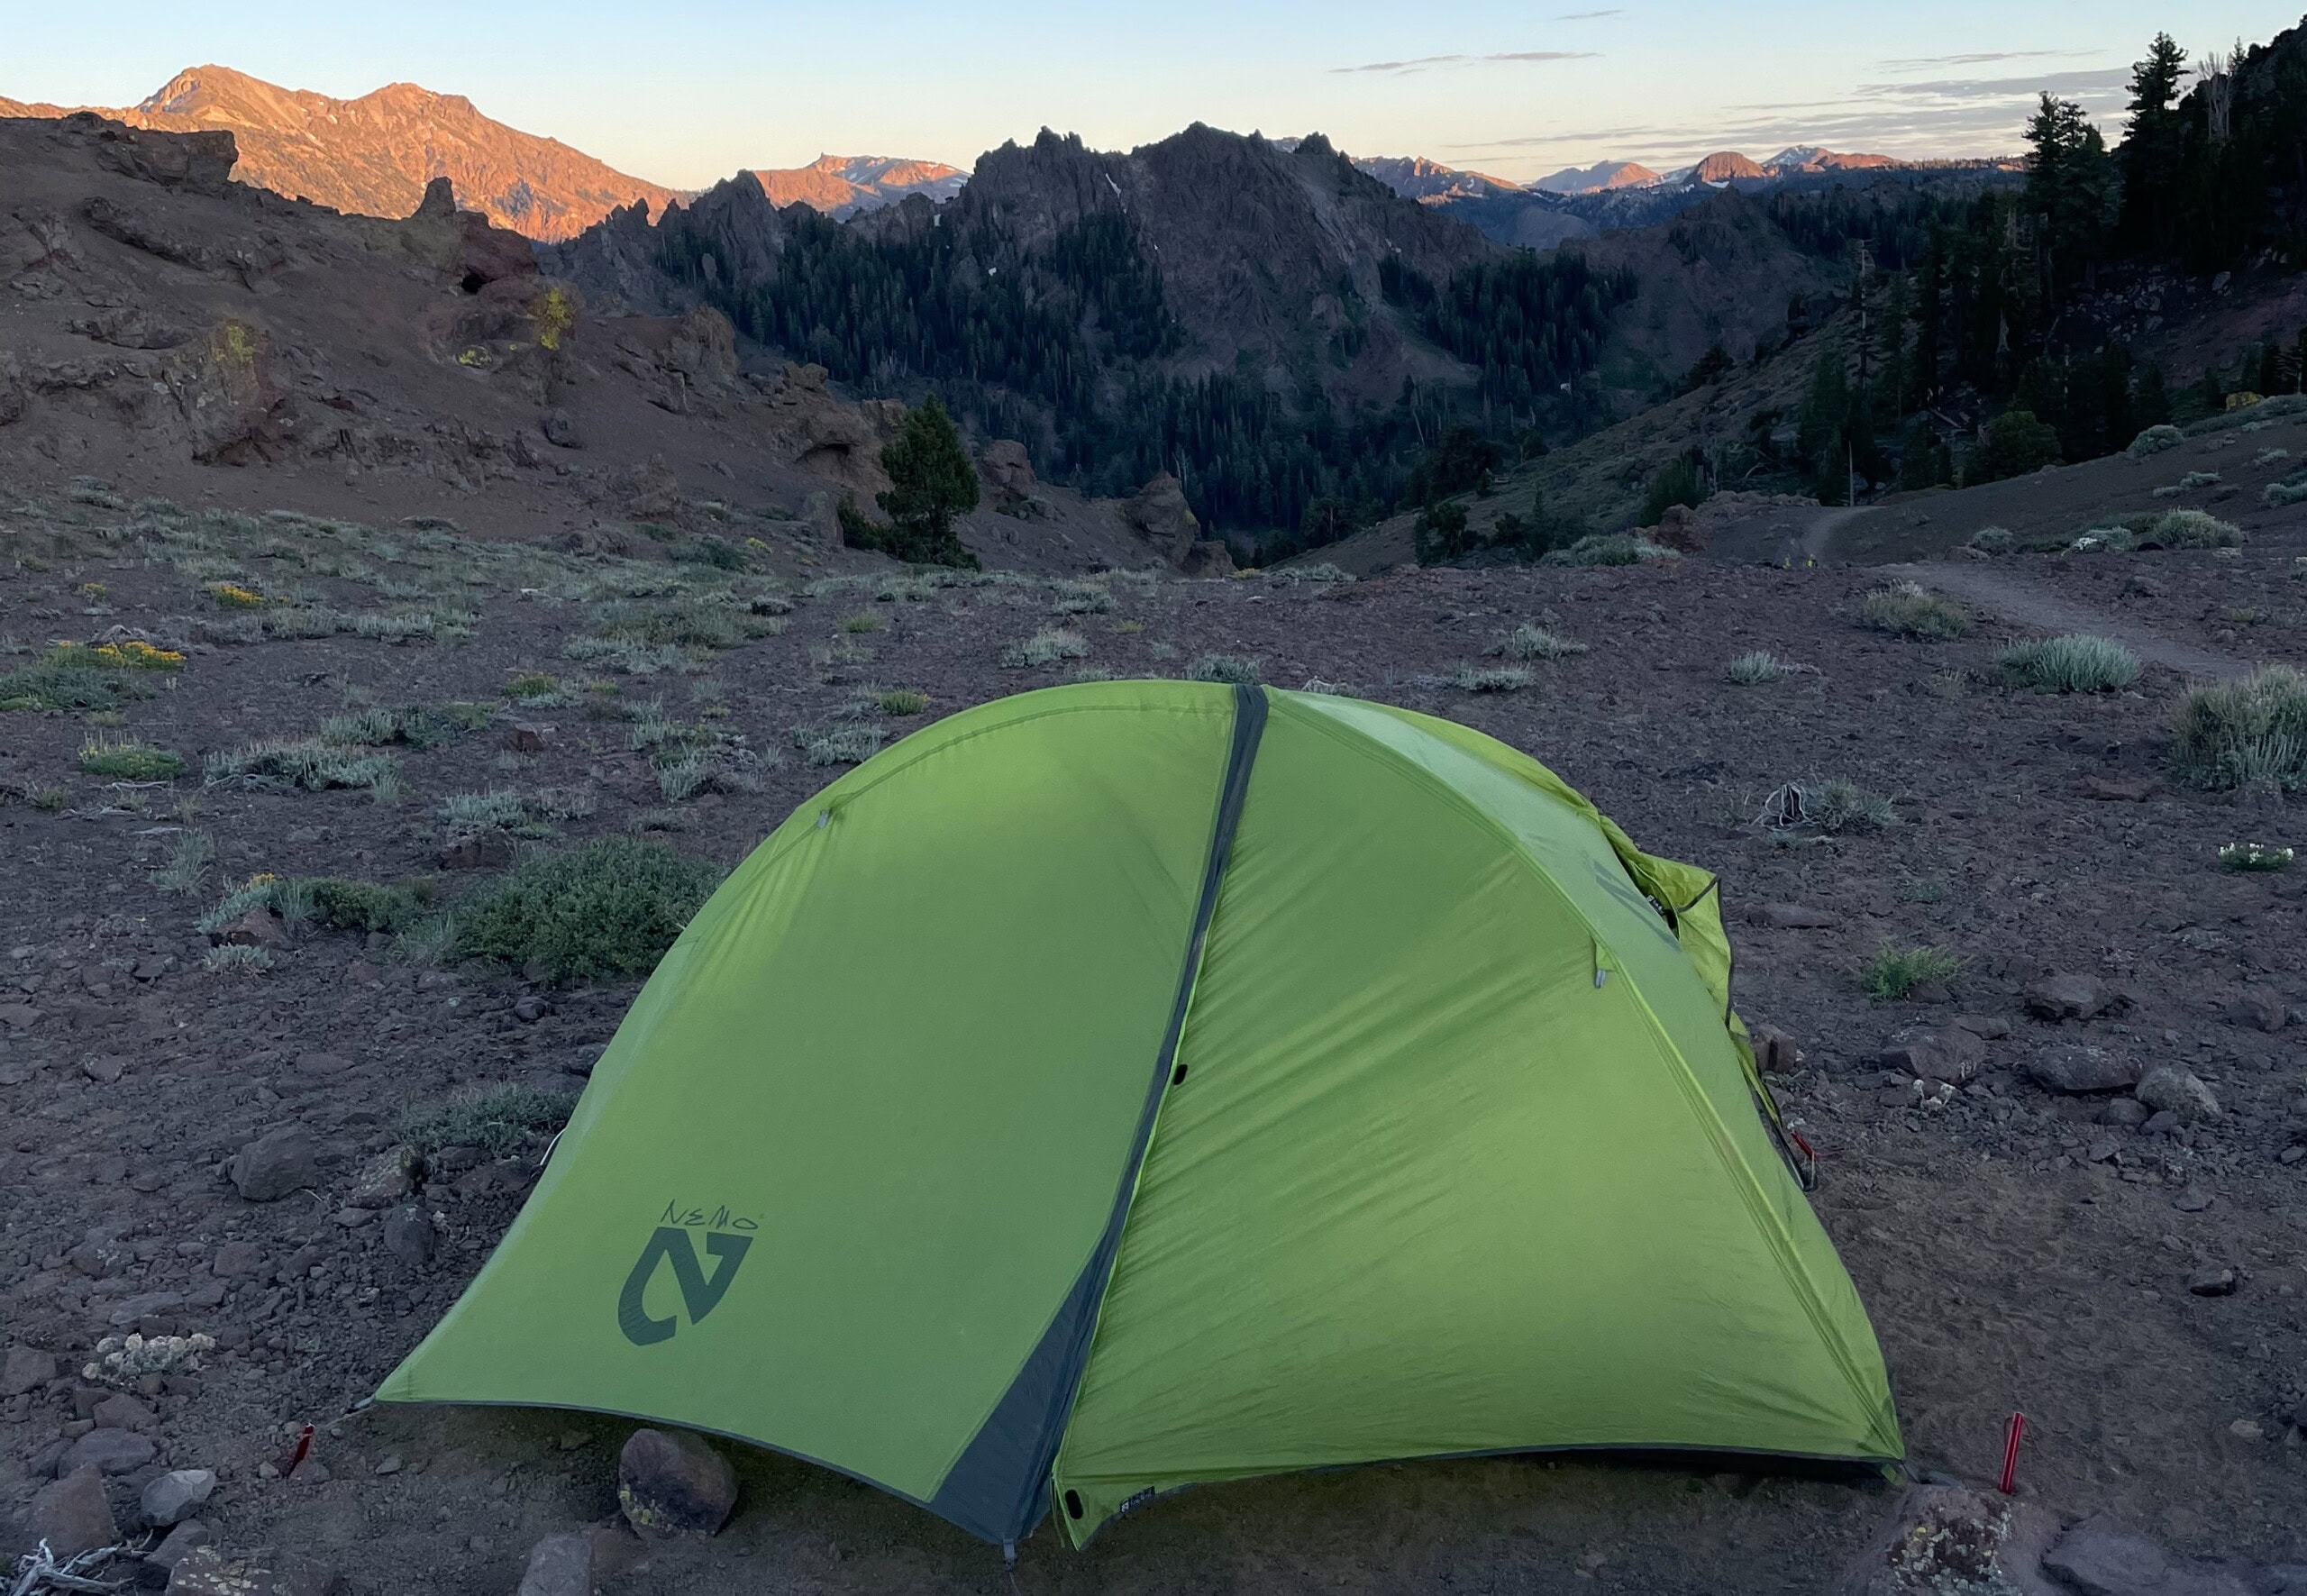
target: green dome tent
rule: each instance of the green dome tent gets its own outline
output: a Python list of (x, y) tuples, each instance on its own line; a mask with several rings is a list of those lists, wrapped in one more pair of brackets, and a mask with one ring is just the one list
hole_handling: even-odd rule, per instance
[(1379, 1460), (1555, 1448), (1690, 1448), (1884, 1463), (1902, 1454), (1884, 1368), (1863, 1306), (1786, 1163), (1743, 1029), (1728, 1008), (1728, 954), (1711, 876), (1644, 853), (1542, 765), (1461, 725), (1346, 698), (1171, 681), (1115, 681), (1035, 691), (955, 714), (844, 774), (784, 823), (716, 892), (636, 999), (519, 1218), (457, 1306), (382, 1385), (381, 1400), (524, 1404), (617, 1413), (717, 1433), (845, 1471), (1003, 1544), (1052, 1514), (1076, 1546), (1115, 1514), (1185, 1484)]

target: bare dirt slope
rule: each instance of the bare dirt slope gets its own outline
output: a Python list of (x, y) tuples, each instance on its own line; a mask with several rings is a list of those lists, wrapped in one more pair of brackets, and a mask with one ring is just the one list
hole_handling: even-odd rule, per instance
[[(840, 549), (832, 505), (888, 486), (877, 456), (903, 417), (902, 406), (843, 400), (815, 368), (795, 368), (738, 346), (726, 322), (710, 310), (668, 316), (603, 316), (542, 278), (528, 241), (453, 207), (443, 191), (398, 223), (343, 215), (227, 180), (235, 149), (228, 132), (182, 138), (80, 116), (0, 123), (0, 469), (61, 491), (81, 477), (123, 494), (351, 514), (382, 524), (420, 516), (493, 536), (561, 536), (625, 546), (659, 538), (761, 542), (792, 570), (858, 561)], [(962, 536), (999, 564), (1076, 570), (1156, 558), (1108, 506), (1048, 488), (1033, 523), (984, 510), (963, 524)]]
[[(2214, 850), (2229, 838), (2298, 841), (2296, 806), (2194, 790), (2170, 773), (2166, 728), (2185, 681), (2152, 664), (2134, 691), (2075, 698), (2004, 691), (1992, 658), (2028, 630), (1988, 616), (1961, 642), (1923, 645), (1862, 629), (1854, 617), (1872, 572), (1686, 561), (1637, 569), (1411, 572), (1359, 583), (1163, 579), (782, 581), (760, 551), (734, 570), (296, 516), (114, 505), (19, 489), (0, 494), (0, 648), (141, 632), (187, 657), (107, 716), (0, 711), (0, 1340), (23, 1388), (0, 1396), (0, 1528), (20, 1517), (109, 1391), (78, 1373), (105, 1334), (203, 1332), (221, 1343), (204, 1367), (102, 1411), (127, 1469), (109, 1487), (125, 1523), (138, 1483), (161, 1464), (220, 1471), (205, 1520), (227, 1547), (276, 1546), (326, 1560), (351, 1593), (507, 1591), (536, 1537), (614, 1518), (619, 1420), (555, 1413), (349, 1409), (445, 1310), (515, 1215), (556, 1116), (522, 1119), (501, 1139), (437, 1112), (488, 1088), (529, 1087), (565, 1108), (635, 987), (533, 988), (517, 972), (442, 960), (422, 926), (369, 935), (299, 924), (260, 971), (215, 971), (198, 919), (258, 872), (408, 884), (448, 906), (506, 869), (512, 824), (540, 848), (636, 832), (726, 868), (852, 755), (921, 721), (887, 709), (874, 689), (917, 689), (928, 717), (1082, 670), (1174, 676), (1208, 653), (1466, 721), (1547, 761), (1652, 848), (1719, 871), (1735, 930), (1739, 1008), (1801, 1044), (1774, 1084), (1822, 1160), (1817, 1199), (1879, 1328), (1917, 1468), (1991, 1480), (2011, 1409), (2029, 1415), (2021, 1499), (2061, 1518), (2111, 1511), (2190, 1551), (2299, 1558), (2307, 1393), (2307, 871), (2224, 875)], [(1200, 1490), (1133, 1513), (1078, 1556), (1039, 1536), (1022, 1547), (1017, 1588), (1039, 1592), (1453, 1589), (1700, 1593), (1822, 1591), (1892, 1510), (1885, 1490), (1737, 1466), (1508, 1458), (1403, 1464)], [(649, 1549), (605, 1535), (605, 1591), (1008, 1591), (998, 1555), (908, 1505), (797, 1462), (746, 1455), (736, 1517), (717, 1539)], [(2279, 524), (2239, 552), (2012, 558), (2003, 566), (2067, 603), (2211, 655), (2307, 664), (2307, 538)], [(424, 707), (441, 739), (356, 750), (375, 786), (310, 792), (232, 777), (231, 752), (362, 707)], [(2075, 1047), (2193, 1072), (2218, 1098), (2219, 1117), (2144, 1131), (2123, 1092), (2056, 1094), (2034, 1077)], [(1890, 800), (1884, 823), (1774, 835), (1754, 823), (1772, 788), (1835, 777)], [(251, 1137), (290, 1126), (317, 1154), (304, 1191), (251, 1202), (221, 1172)], [(1976, 1016), (1978, 1075), (1954, 1092), (1921, 1091), (1883, 1052)], [(1470, 694), (1449, 683), (1524, 625), (1545, 625), (1585, 651), (1532, 661), (1527, 689)], [(1959, 954), (1960, 972), (1901, 1001), (1870, 1001), (1856, 970), (1884, 943)], [(378, 1180), (415, 1136), (431, 1257), (387, 1243)], [(142, 783), (83, 771), (84, 743), (133, 735), (182, 755), (187, 774)], [(2022, 993), (2047, 970), (2103, 982), (2111, 1005), (2085, 1021), (2038, 1018)], [(1725, 679), (1729, 656), (1762, 647), (1810, 670), (1744, 689)], [(1009, 668), (1004, 652), (1050, 626), (1079, 637), (1080, 658)], [(329, 1477), (264, 1475), (306, 1419)], [(713, 776), (684, 798), (663, 752), (700, 750)], [(1769, 903), (1815, 910), (1808, 930), (1747, 921)]]

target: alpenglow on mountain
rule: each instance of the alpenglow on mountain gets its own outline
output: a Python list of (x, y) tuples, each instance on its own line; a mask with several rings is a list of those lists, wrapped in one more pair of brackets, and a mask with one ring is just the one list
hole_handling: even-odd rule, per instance
[[(233, 176), (240, 181), (351, 213), (398, 218), (413, 213), (432, 178), (449, 177), (460, 205), (532, 238), (551, 242), (572, 237), (619, 207), (645, 200), (652, 213), (686, 196), (684, 191), (633, 177), (560, 141), (512, 128), (480, 113), (468, 98), (397, 83), (350, 100), (277, 86), (222, 66), (187, 68), (135, 106), (96, 110), (132, 125), (179, 133), (218, 128), (234, 132), (240, 156)], [(830, 214), (846, 215), (921, 192), (943, 199), (966, 180), (966, 174), (942, 163), (888, 158), (825, 155), (807, 168), (760, 169), (763, 189), (780, 204), (802, 201)], [(72, 108), (0, 99), (0, 116), (59, 116)]]

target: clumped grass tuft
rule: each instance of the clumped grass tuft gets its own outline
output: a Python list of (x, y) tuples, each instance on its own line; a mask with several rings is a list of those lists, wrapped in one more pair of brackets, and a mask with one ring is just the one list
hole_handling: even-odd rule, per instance
[(230, 892), (197, 921), (197, 929), (205, 935), (220, 932), (255, 910), (271, 910), (290, 925), (311, 925), (329, 930), (397, 933), (412, 927), (424, 915), (424, 898), (414, 889), (333, 877), (287, 878), (260, 873)]
[(1197, 656), (1188, 666), (1186, 675), (1190, 680), (1242, 685), (1256, 685), (1263, 680), (1262, 660), (1209, 652)]
[(458, 1097), (412, 1117), (400, 1126), (403, 1139), (423, 1155), (431, 1155), (448, 1146), (474, 1147), (490, 1158), (503, 1158), (521, 1152), (526, 1145), (546, 1142), (566, 1124), (579, 1099), (576, 1094), (508, 1083)]
[(2307, 675), (2289, 665), (2273, 664), (2238, 679), (2202, 685), (2188, 691), (2175, 716), (2175, 762), (2182, 774), (2195, 784), (2211, 789), (2226, 789), (2265, 781), (2293, 791), (2307, 785)]
[(59, 643), (0, 677), (0, 710), (116, 711), (131, 701), (150, 696), (146, 673), (181, 669), (183, 655), (133, 642), (92, 647), (71, 643)]
[(1008, 645), (1000, 652), (999, 664), (1013, 669), (1039, 667), (1057, 663), (1066, 660), (1086, 658), (1090, 652), (1089, 642), (1078, 632), (1065, 627), (1043, 627), (1023, 643)]
[(884, 629), (884, 624), (880, 617), (870, 612), (858, 612), (843, 617), (840, 624), (841, 630), (845, 634), (859, 634), (874, 633)]
[(2120, 690), (2138, 681), (2141, 663), (2132, 652), (2111, 640), (2090, 634), (2070, 634), (2017, 644), (2002, 652), (1996, 661), (2009, 683), (2039, 692), (2102, 692)]
[(269, 952), (260, 947), (225, 943), (210, 948), (203, 953), (202, 967), (210, 973), (227, 974), (256, 974), (270, 969), (273, 962)]
[(887, 734), (877, 726), (851, 724), (826, 728), (806, 725), (794, 726), (791, 734), (795, 746), (801, 751), (805, 764), (813, 767), (862, 763), (880, 750)]
[(1473, 693), (1511, 692), (1528, 687), (1535, 679), (1535, 673), (1524, 666), (1481, 666), (1469, 662), (1461, 662), (1447, 678), (1450, 686)]
[(920, 714), (926, 708), (930, 700), (928, 695), (913, 689), (890, 689), (881, 692), (875, 700), (880, 710), (889, 716), (902, 717)]
[(2289, 868), (2296, 856), (2293, 848), (2271, 846), (2254, 843), (2230, 843), (2220, 847), (2218, 855), (2222, 866), (2230, 871), (2239, 873), (2279, 871)]
[(2125, 451), (2131, 460), (2142, 459), (2176, 446), (2184, 441), (2184, 435), (2177, 427), (2167, 424), (2160, 424), (2145, 429), (2136, 436)]
[[(450, 706), (438, 712), (419, 707), (396, 708), (369, 707), (330, 717), (323, 723), (319, 735), (322, 742), (345, 746), (366, 747), (406, 746), (421, 752), (444, 743), (471, 727), (468, 706)], [(482, 709), (482, 724), (486, 724), (487, 711)]]
[(1053, 585), (1053, 610), (1060, 615), (1101, 614), (1110, 612), (1115, 606), (1114, 596), (1107, 588), (1094, 583), (1079, 580), (1061, 580)]
[(1895, 809), (1890, 798), (1867, 792), (1848, 780), (1839, 778), (1789, 783), (1774, 790), (1765, 799), (1756, 822), (1765, 829), (1783, 833), (1810, 830), (1828, 834), (1874, 832), (1896, 824)]
[(1902, 581), (1869, 592), (1862, 602), (1861, 618), (1865, 625), (1897, 635), (1921, 641), (1945, 641), (1966, 635), (1974, 625), (1971, 616), (1956, 604), (1910, 581)]
[(2139, 534), (2140, 544), (2151, 544), (2166, 549), (2207, 549), (2239, 546), (2245, 540), (2240, 528), (2197, 508), (2169, 511), (2155, 520), (2150, 529)]
[(398, 777), (392, 755), (382, 753), (353, 753), (343, 746), (317, 739), (268, 739), (208, 755), (203, 768), (205, 785), (215, 786), (236, 781), (250, 787), (278, 791), (375, 789)]
[(514, 674), (506, 682), (504, 695), (509, 698), (524, 701), (552, 697), (560, 693), (560, 683), (552, 674), (540, 670), (526, 670)]
[(150, 873), (149, 879), (153, 885), (165, 892), (186, 897), (196, 896), (204, 887), (215, 851), (214, 840), (208, 834), (188, 830), (179, 835), (166, 862)]
[(1781, 661), (1768, 651), (1755, 651), (1733, 658), (1728, 668), (1728, 676), (1732, 684), (1752, 686), (1775, 680), (1797, 672), (1800, 668)]
[(1566, 548), (1555, 550), (1541, 557), (1541, 564), (1574, 567), (1628, 566), (1655, 561), (1671, 561), (1680, 558), (1678, 552), (1632, 534), (1620, 533), (1583, 536)]
[(448, 945), (452, 957), (501, 962), (539, 980), (558, 982), (638, 978), (647, 976), (714, 888), (718, 872), (660, 844), (606, 837), (562, 852), (533, 855), (459, 906)]
[(172, 780), (185, 772), (185, 761), (175, 752), (136, 740), (116, 740), (99, 738), (86, 743), (78, 752), (78, 764), (84, 772), (110, 779), (141, 781)]
[(2002, 554), (2009, 552), (2014, 543), (2013, 534), (2007, 529), (1999, 525), (1990, 525), (1980, 529), (1968, 539), (1970, 546), (1988, 554)]
[(527, 820), (527, 808), (518, 792), (509, 789), (493, 789), (486, 791), (454, 794), (443, 800), (438, 811), (441, 819), (454, 832), (468, 834), (491, 829), (513, 829)]
[(2175, 483), (2153, 489), (2153, 497), (2174, 497), (2202, 488), (2218, 485), (2221, 480), (2220, 473), (2208, 471), (2190, 471)]
[(1518, 661), (1553, 660), (1572, 657), (1587, 652), (1589, 645), (1562, 636), (1546, 628), (1525, 624), (1518, 626), (1502, 643), (1488, 652), (1501, 654)]
[(1928, 945), (1902, 948), (1885, 943), (1859, 969), (1860, 982), (1867, 996), (1876, 1001), (1895, 1001), (1906, 999), (1918, 986), (1947, 984), (1960, 972), (1964, 961), (1946, 950)]

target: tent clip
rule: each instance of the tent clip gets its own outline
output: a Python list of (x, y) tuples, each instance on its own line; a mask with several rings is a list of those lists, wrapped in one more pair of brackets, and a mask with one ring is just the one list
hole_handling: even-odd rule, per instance
[(1598, 990), (1603, 987), (1606, 981), (1609, 972), (1606, 967), (1598, 966), (1594, 971), (1593, 987)]

